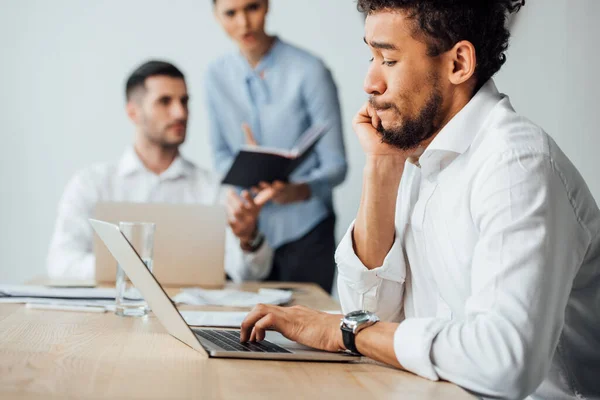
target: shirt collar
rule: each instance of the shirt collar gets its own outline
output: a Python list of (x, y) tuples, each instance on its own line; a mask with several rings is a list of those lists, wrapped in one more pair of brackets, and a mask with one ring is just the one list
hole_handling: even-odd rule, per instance
[(238, 52), (237, 55), (238, 60), (244, 72), (244, 78), (248, 80), (254, 77), (258, 77), (258, 76), (269, 68), (272, 67), (283, 44), (281, 40), (277, 37), (274, 37), (274, 43), (268, 51), (262, 58), (255, 68), (252, 68), (246, 59), (241, 52)]
[[(145, 166), (137, 154), (132, 145), (126, 149), (119, 162), (117, 174), (123, 177), (129, 176), (143, 171), (151, 173)], [(177, 178), (190, 176), (193, 172), (194, 168), (194, 164), (188, 161), (178, 154), (167, 170), (158, 176), (163, 179), (177, 179)]]
[(493, 80), (489, 79), (474, 96), (441, 130), (419, 158), (419, 162), (423, 169), (425, 174), (441, 170), (459, 155), (463, 153), (468, 149), (483, 126), (489, 114), (492, 110), (505, 96), (498, 91)]
[(133, 147), (131, 146), (126, 149), (119, 162), (117, 171), (118, 175), (122, 176), (126, 176), (142, 171), (146, 170), (142, 162), (137, 155)]

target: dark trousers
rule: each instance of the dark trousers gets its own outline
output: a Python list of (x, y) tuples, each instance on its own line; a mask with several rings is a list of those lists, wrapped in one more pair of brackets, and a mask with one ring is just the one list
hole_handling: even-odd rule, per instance
[(335, 215), (330, 215), (304, 236), (297, 240), (283, 245), (275, 250), (272, 271), (266, 280), (271, 281), (304, 282), (313, 282), (318, 284), (330, 294), (332, 288), (335, 269), (335, 261), (334, 256), (336, 247), (335, 240)]

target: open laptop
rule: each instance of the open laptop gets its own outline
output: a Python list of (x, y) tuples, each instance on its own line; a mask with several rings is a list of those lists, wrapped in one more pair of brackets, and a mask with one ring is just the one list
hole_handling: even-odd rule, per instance
[(313, 349), (289, 340), (278, 333), (269, 331), (266, 335), (266, 340), (254, 343), (239, 343), (239, 330), (196, 328), (192, 329), (186, 322), (156, 279), (145, 266), (142, 260), (116, 225), (102, 221), (90, 219), (93, 228), (125, 271), (137, 289), (141, 292), (156, 316), (170, 334), (206, 357), (285, 360), (330, 361), (348, 362), (360, 358), (343, 352), (337, 353), (331, 353)]
[[(223, 205), (181, 204), (147, 203), (99, 202), (95, 208), (94, 218), (116, 224), (120, 221), (141, 222), (152, 222), (156, 224), (154, 243), (154, 274), (163, 285), (185, 286), (190, 285), (210, 287), (221, 287), (225, 281), (224, 257), (225, 245), (226, 214)], [(114, 282), (116, 278), (116, 262), (100, 239), (96, 236), (94, 240), (94, 250), (96, 262), (96, 282)]]

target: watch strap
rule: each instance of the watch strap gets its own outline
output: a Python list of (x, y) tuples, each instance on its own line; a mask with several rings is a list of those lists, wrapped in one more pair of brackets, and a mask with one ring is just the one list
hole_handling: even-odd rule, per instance
[(349, 352), (356, 355), (362, 355), (358, 350), (356, 347), (355, 340), (355, 335), (352, 330), (352, 329), (342, 324), (341, 328), (343, 341), (344, 345)]
[(250, 241), (248, 242), (248, 246), (251, 252), (253, 252), (259, 249), (262, 245), (265, 239), (264, 233), (258, 232), (254, 238)]

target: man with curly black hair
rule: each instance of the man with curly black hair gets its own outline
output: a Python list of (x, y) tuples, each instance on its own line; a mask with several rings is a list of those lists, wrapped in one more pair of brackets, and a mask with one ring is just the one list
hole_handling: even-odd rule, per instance
[(567, 399), (600, 397), (600, 211), (581, 175), (554, 142), (542, 129), (515, 112), (506, 96), (498, 92), (492, 78), (505, 62), (509, 35), (505, 19), (525, 3), (520, 0), (358, 0), (358, 9), (366, 14), (365, 40), (373, 56), (363, 88), (371, 97), (354, 118), (354, 129), (366, 155), (362, 196), (357, 217), (336, 250), (340, 300), (345, 314), (340, 325), (340, 317), (298, 307), (287, 308), (260, 306), (251, 312), (242, 325), (241, 340), (263, 340), (266, 329), (273, 329), (298, 342), (328, 351), (347, 350), (415, 373), (429, 379), (451, 381), (480, 396), (494, 398)]

